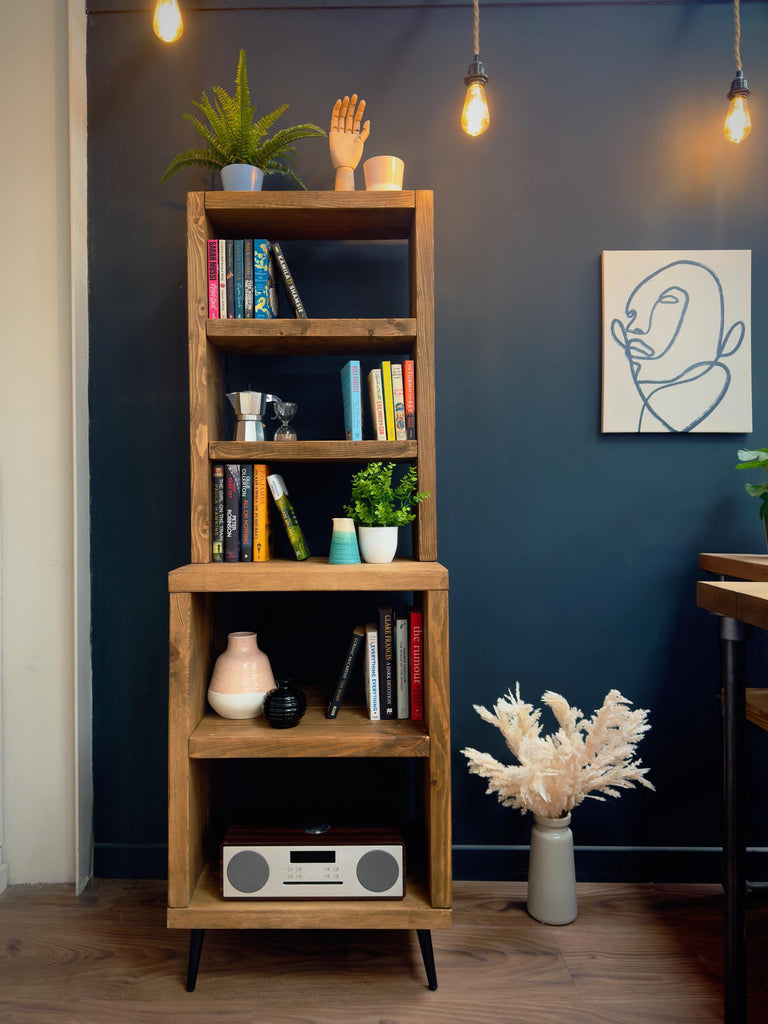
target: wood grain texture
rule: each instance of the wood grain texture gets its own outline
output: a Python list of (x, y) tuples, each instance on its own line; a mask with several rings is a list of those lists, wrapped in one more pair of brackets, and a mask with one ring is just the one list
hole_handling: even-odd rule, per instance
[(169, 572), (169, 591), (176, 592), (329, 591), (412, 591), (448, 589), (448, 571), (438, 563), (418, 562), (412, 559), (397, 559), (389, 564), (329, 565), (323, 557), (313, 557), (301, 562), (277, 559), (261, 563), (221, 563), (202, 565), (190, 564)]
[(362, 462), (378, 459), (398, 462), (413, 460), (418, 456), (418, 443), (414, 441), (387, 441), (383, 442), (338, 440), (332, 441), (299, 441), (292, 442), (267, 441), (261, 442), (218, 442), (209, 444), (209, 458), (214, 461), (245, 461), (277, 463), (284, 462)]
[(208, 340), (217, 350), (228, 353), (253, 353), (275, 355), (304, 355), (349, 354), (356, 357), (387, 353), (410, 354), (416, 339), (416, 321), (412, 319), (292, 319), (277, 318), (268, 320), (238, 319), (208, 319), (206, 327)]
[(702, 553), (699, 557), (699, 568), (720, 575), (758, 582), (768, 582), (768, 555), (750, 554), (734, 554)]
[(764, 730), (768, 731), (768, 689), (758, 688), (746, 688), (746, 718), (751, 722)]
[(416, 408), (416, 436), (419, 440), (419, 457), (417, 466), (419, 491), (431, 493), (431, 498), (417, 506), (417, 517), (414, 523), (413, 551), (418, 559), (431, 562), (437, 558), (437, 503), (436, 482), (435, 421), (434, 291), (434, 247), (433, 196), (431, 191), (418, 191), (416, 195), (416, 208), (409, 248), (409, 264), (411, 313), (417, 320), (417, 339), (414, 352)]
[(730, 617), (759, 628), (768, 629), (768, 583), (746, 582), (700, 581), (697, 585), (697, 603), (699, 607), (719, 615)]
[(448, 650), (448, 593), (443, 591), (425, 592), (422, 596), (424, 623), (424, 707), (425, 719), (431, 739), (430, 756), (424, 789), (430, 894), (433, 907), (449, 907), (451, 903), (452, 855), (451, 804), (450, 693)]
[[(556, 1024), (722, 1024), (722, 892), (719, 886), (578, 885), (579, 917), (570, 925), (556, 929), (534, 922), (525, 912), (525, 884), (460, 882), (454, 884), (453, 928), (432, 931), (439, 988), (429, 993), (415, 935), (403, 930), (211, 930), (206, 934), (196, 992), (184, 991), (188, 938), (184, 930), (166, 930), (165, 883), (97, 880), (78, 898), (70, 886), (12, 886), (0, 899), (0, 1019), (5, 1024), (156, 1024), (177, 1020), (187, 1024)], [(748, 907), (748, 1024), (760, 1024), (768, 1018), (768, 906), (756, 904)]]
[(285, 730), (275, 729), (263, 718), (236, 721), (224, 719), (215, 714), (206, 714), (189, 739), (189, 756), (193, 758), (257, 758), (316, 757), (428, 757), (430, 750), (430, 741), (424, 723), (403, 720), (371, 721), (362, 707), (342, 706), (336, 719), (325, 718), (325, 707), (309, 707), (297, 727)]

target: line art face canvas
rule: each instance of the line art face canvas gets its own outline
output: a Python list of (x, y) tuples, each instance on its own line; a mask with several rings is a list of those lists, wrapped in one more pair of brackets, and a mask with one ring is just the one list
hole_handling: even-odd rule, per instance
[(602, 255), (603, 291), (603, 345), (602, 432), (607, 433), (749, 433), (752, 429), (751, 344), (751, 252), (747, 250), (698, 250), (690, 251), (604, 251)]

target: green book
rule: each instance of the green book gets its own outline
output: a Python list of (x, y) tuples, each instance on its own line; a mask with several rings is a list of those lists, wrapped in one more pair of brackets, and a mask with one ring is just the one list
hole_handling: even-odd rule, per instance
[(272, 474), (267, 477), (268, 482), (273, 498), (278, 509), (297, 560), (303, 560), (309, 557), (310, 553), (305, 540), (293, 506), (291, 502), (282, 476), (278, 474)]

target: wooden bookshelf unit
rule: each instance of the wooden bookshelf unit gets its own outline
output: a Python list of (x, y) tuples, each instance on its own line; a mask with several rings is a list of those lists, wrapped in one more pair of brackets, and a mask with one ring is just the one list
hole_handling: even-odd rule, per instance
[[(187, 205), (191, 492), (191, 563), (170, 572), (169, 812), (168, 927), (191, 930), (187, 989), (194, 989), (206, 928), (331, 928), (416, 929), (431, 989), (437, 986), (429, 929), (451, 926), (451, 823), (448, 640), (448, 572), (436, 559), (433, 258), (433, 207), (431, 191), (397, 192), (319, 192), (189, 193)], [(212, 824), (219, 801), (216, 767), (239, 759), (258, 772), (260, 759), (322, 759), (325, 766), (345, 772), (344, 758), (365, 758), (374, 770), (386, 771), (393, 758), (413, 761), (419, 856), (413, 858), (420, 873), (408, 876), (403, 900), (225, 900), (220, 894), (216, 835)], [(345, 706), (337, 719), (326, 720), (324, 700), (311, 693), (306, 717), (294, 729), (274, 729), (263, 719), (233, 721), (221, 718), (208, 709), (206, 695), (215, 658), (223, 648), (222, 602), (242, 594), (303, 594), (322, 608), (323, 596), (342, 592), (370, 596), (395, 592), (416, 595), (423, 612), (424, 720), (370, 721), (364, 709)], [(364, 463), (375, 458), (416, 465), (419, 491), (431, 491), (432, 499), (419, 505), (413, 529), (413, 556), (384, 565), (329, 565), (325, 555), (300, 562), (278, 558), (260, 563), (213, 563), (211, 559), (211, 471), (213, 462), (269, 462), (280, 472), (281, 463)], [(223, 434), (224, 356), (228, 353), (273, 356), (347, 355), (356, 358), (397, 354), (415, 361), (416, 395), (416, 441), (362, 441), (232, 442)], [(213, 320), (208, 318), (206, 256), (208, 238), (245, 236), (316, 241), (394, 239), (407, 241), (410, 315), (401, 319), (329, 319)], [(326, 680), (329, 693), (336, 679)]]

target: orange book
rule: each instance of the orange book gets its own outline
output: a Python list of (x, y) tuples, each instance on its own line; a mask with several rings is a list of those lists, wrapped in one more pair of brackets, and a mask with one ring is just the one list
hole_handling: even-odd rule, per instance
[(403, 377), (406, 431), (406, 439), (413, 441), (416, 437), (415, 412), (415, 365), (413, 360), (407, 360), (403, 362)]
[(270, 560), (273, 556), (273, 541), (270, 506), (268, 498), (268, 491), (267, 476), (271, 472), (270, 467), (264, 464), (253, 464), (253, 562)]

